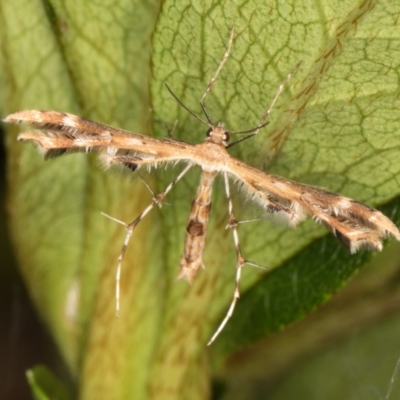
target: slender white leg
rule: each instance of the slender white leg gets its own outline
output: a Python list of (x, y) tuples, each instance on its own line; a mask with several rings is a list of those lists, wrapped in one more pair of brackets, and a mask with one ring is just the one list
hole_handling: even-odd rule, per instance
[[(121, 224), (125, 226), (127, 232), (122, 248), (118, 257), (118, 262), (116, 274), (116, 285), (115, 289), (116, 309), (116, 316), (119, 317), (120, 305), (120, 281), (122, 269), (122, 264), (125, 253), (133, 232), (136, 227), (140, 222), (157, 204), (160, 208), (162, 204), (165, 197), (169, 192), (178, 182), (186, 173), (191, 167), (193, 165), (189, 164), (189, 165), (185, 167), (177, 177), (168, 185), (164, 191), (156, 195), (153, 194), (153, 198), (152, 203), (147, 206), (137, 218), (130, 223), (125, 223), (104, 213), (101, 214), (105, 216), (116, 222)], [(147, 188), (149, 186), (146, 184)]]

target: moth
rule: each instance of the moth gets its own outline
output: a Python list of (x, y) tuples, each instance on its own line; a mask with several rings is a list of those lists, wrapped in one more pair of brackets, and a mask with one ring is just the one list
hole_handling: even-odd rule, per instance
[[(131, 224), (109, 217), (125, 226), (127, 233), (119, 256), (116, 277), (116, 312), (119, 312), (119, 285), (123, 258), (134, 229), (155, 206), (161, 206), (165, 197), (192, 167), (197, 166), (201, 169), (200, 181), (187, 223), (184, 247), (177, 279), (185, 279), (189, 282), (193, 281), (199, 269), (203, 264), (202, 260), (211, 205), (211, 198), (214, 179), (219, 173), (223, 176), (229, 215), (228, 227), (232, 230), (237, 256), (236, 284), (232, 301), (226, 316), (208, 343), (212, 343), (225, 326), (232, 314), (239, 296), (239, 286), (242, 267), (246, 264), (259, 265), (243, 258), (238, 233), (238, 221), (234, 214), (230, 191), (231, 182), (241, 185), (253, 201), (262, 207), (266, 215), (284, 222), (292, 228), (308, 216), (327, 227), (353, 254), (360, 249), (381, 250), (383, 239), (390, 237), (400, 240), (399, 230), (387, 217), (377, 210), (346, 197), (318, 188), (299, 183), (261, 171), (229, 155), (228, 148), (257, 134), (261, 128), (267, 125), (266, 120), (285, 85), (300, 64), (289, 73), (278, 89), (271, 104), (265, 112), (256, 128), (242, 132), (233, 132), (226, 129), (222, 123), (214, 124), (204, 104), (205, 98), (212, 88), (221, 69), (229, 55), (234, 33), (232, 29), (227, 48), (219, 65), (199, 102), (207, 120), (202, 119), (180, 102), (167, 85), (168, 90), (189, 113), (209, 127), (204, 143), (194, 145), (171, 139), (161, 140), (119, 129), (66, 113), (54, 111), (25, 110), (9, 115), (3, 121), (7, 123), (26, 124), (36, 130), (20, 134), (17, 140), (33, 143), (47, 159), (77, 151), (97, 151), (106, 165), (120, 164), (134, 171), (143, 167), (151, 168), (161, 164), (185, 163), (185, 167), (171, 183), (161, 193), (153, 194), (153, 200)], [(245, 135), (229, 145), (230, 135)]]

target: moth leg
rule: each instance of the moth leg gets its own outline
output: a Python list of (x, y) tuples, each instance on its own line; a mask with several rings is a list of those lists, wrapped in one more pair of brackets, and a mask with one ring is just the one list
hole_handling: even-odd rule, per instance
[[(302, 63), (300, 61), (289, 73), (282, 82), (278, 88), (272, 101), (262, 116), (258, 125), (256, 128), (250, 131), (240, 132), (230, 132), (232, 133), (241, 134), (245, 133), (249, 133), (248, 135), (242, 138), (230, 143), (226, 148), (230, 148), (248, 139), (249, 139), (258, 134), (259, 130), (264, 127), (269, 123), (266, 121), (274, 106), (276, 102), (283, 90), (286, 84), (291, 77), (297, 70)], [(203, 110), (207, 116), (205, 108), (202, 103)], [(210, 89), (207, 88), (207, 90), (203, 97), (204, 98), (207, 93)]]
[(223, 329), (228, 321), (231, 317), (233, 313), (236, 303), (240, 296), (239, 290), (239, 286), (241, 275), (241, 269), (246, 263), (243, 257), (241, 252), (237, 228), (238, 221), (237, 221), (233, 212), (233, 206), (231, 198), (230, 193), (229, 183), (227, 173), (224, 173), (225, 189), (228, 202), (229, 218), (229, 222), (228, 226), (232, 229), (234, 241), (236, 249), (237, 258), (236, 273), (236, 280), (233, 298), (230, 306), (225, 317), (207, 344), (207, 346), (211, 345), (213, 342)]
[(232, 301), (228, 310), (223, 320), (212, 337), (207, 344), (207, 346), (211, 345), (224, 328), (230, 318), (233, 314), (237, 301), (240, 297), (240, 293), (239, 286), (240, 288), (241, 271), (243, 266), (247, 264), (248, 265), (263, 269), (269, 269), (254, 262), (244, 259), (240, 246), (240, 245), (237, 227), (239, 223), (251, 222), (258, 219), (254, 219), (242, 221), (238, 221), (235, 216), (233, 210), (233, 205), (231, 197), (230, 192), (229, 182), (227, 173), (224, 173), (225, 190), (228, 202), (229, 220), (227, 227), (228, 228), (232, 229), (236, 252), (237, 257), (235, 287), (233, 296)]
[(299, 61), (296, 65), (287, 75), (278, 88), (272, 101), (267, 109), (264, 113), (260, 121), (259, 125), (257, 129), (252, 135), (256, 135), (261, 127), (264, 126), (265, 122), (272, 110), (276, 102), (283, 90), (285, 86), (294, 73), (297, 71), (300, 66), (302, 62), (303, 61)]
[(149, 189), (153, 196), (152, 202), (130, 223), (126, 223), (108, 215), (104, 213), (101, 214), (120, 224), (125, 226), (127, 233), (121, 250), (118, 257), (117, 262), (118, 260), (115, 283), (116, 316), (119, 317), (120, 305), (120, 281), (122, 269), (122, 264), (125, 253), (134, 230), (143, 218), (156, 206), (161, 207), (162, 204), (165, 197), (170, 191), (182, 178), (192, 166), (191, 163), (185, 167), (175, 179), (165, 188), (165, 190), (158, 194), (154, 194), (150, 189), (148, 185), (145, 183), (146, 187)]
[[(155, 119), (154, 122), (159, 124), (160, 125), (166, 130), (167, 134), (165, 137), (165, 140), (170, 140), (175, 141), (175, 139), (173, 136), (175, 132), (176, 128), (178, 124), (178, 119), (175, 120), (173, 125), (172, 128), (163, 121), (161, 120)], [(176, 140), (179, 141), (181, 140)]]
[(233, 40), (234, 32), (234, 27), (232, 27), (228, 43), (227, 48), (221, 61), (214, 75), (210, 81), (205, 91), (202, 96), (201, 101), (200, 99), (200, 104), (207, 119), (210, 124), (215, 125), (213, 124), (204, 104), (204, 100), (206, 96), (211, 90), (214, 85), (217, 78), (221, 70), (229, 55)]

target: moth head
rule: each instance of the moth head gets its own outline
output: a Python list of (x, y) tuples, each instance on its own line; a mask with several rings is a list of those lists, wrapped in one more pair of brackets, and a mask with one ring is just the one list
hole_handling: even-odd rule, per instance
[(208, 129), (206, 134), (207, 136), (207, 141), (227, 147), (230, 137), (229, 133), (221, 122), (217, 126), (213, 126)]

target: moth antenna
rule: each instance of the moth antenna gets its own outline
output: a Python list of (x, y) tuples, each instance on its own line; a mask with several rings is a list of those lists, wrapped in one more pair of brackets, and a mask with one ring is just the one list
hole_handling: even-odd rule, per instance
[(166, 88), (178, 103), (181, 107), (182, 107), (191, 115), (204, 124), (209, 126), (212, 127), (214, 126), (210, 123), (204, 120), (186, 106), (175, 94), (166, 82), (165, 84)]

